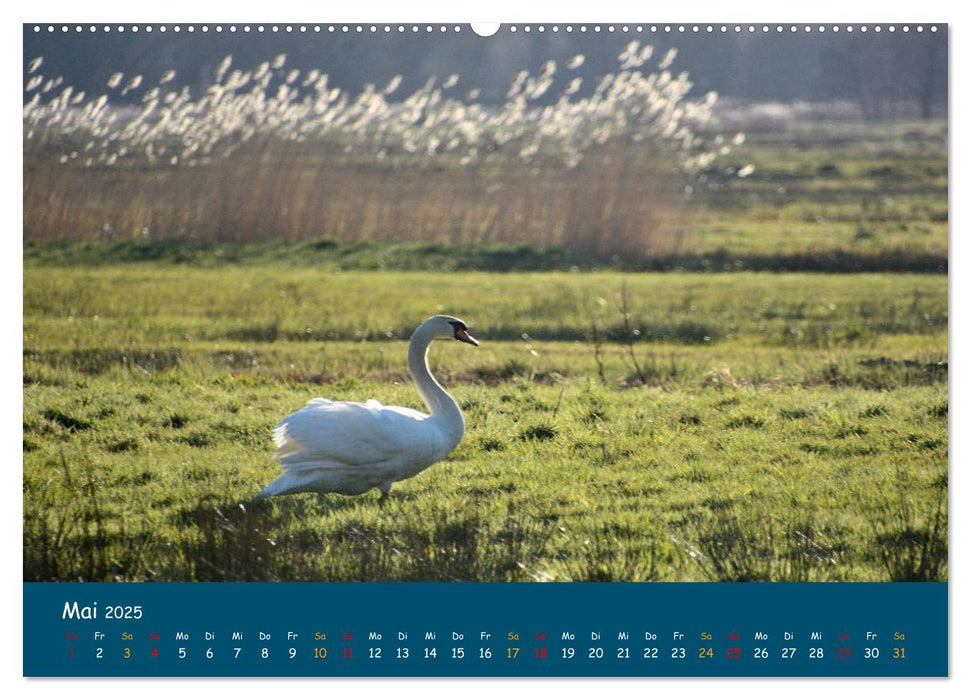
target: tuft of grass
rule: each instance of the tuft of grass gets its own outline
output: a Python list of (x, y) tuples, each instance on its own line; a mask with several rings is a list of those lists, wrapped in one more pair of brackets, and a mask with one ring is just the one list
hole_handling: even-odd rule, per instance
[(485, 437), (480, 440), (480, 449), (485, 452), (500, 452), (506, 450), (506, 445), (504, 441), (495, 437)]
[(751, 415), (746, 414), (734, 417), (726, 423), (726, 427), (731, 429), (742, 428), (754, 428), (758, 429), (763, 427), (765, 423), (764, 419)]
[(132, 438), (127, 438), (116, 441), (113, 441), (106, 446), (107, 451), (112, 453), (133, 452), (138, 450), (139, 445), (137, 440)]
[(529, 426), (519, 432), (519, 439), (529, 441), (538, 441), (543, 442), (552, 440), (556, 437), (558, 430), (549, 424), (542, 423)]
[(881, 404), (875, 404), (877, 405), (869, 406), (859, 413), (860, 418), (873, 418), (887, 415), (889, 412), (889, 408)]
[(47, 419), (56, 423), (67, 430), (76, 431), (88, 430), (92, 427), (92, 423), (88, 421), (78, 418), (56, 408), (47, 408), (42, 411), (42, 415)]
[(186, 426), (191, 420), (189, 417), (179, 413), (174, 413), (162, 422), (164, 426), (179, 430)]

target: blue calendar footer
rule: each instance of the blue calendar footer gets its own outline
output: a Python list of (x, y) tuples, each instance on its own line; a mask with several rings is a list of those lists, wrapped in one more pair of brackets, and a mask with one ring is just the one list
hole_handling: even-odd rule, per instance
[(631, 583), (627, 584), (503, 584), (319, 583), (294, 584), (140, 583), (136, 584), (24, 583), (24, 676), (166, 676), (433, 677), (624, 676), (758, 677), (763, 676), (946, 676), (948, 672), (947, 584), (762, 584)]

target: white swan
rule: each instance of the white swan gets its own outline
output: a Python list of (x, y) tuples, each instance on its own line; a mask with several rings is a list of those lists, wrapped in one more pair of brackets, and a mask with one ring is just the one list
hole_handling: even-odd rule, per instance
[(373, 399), (365, 403), (312, 399), (306, 407), (284, 418), (274, 429), (273, 438), (278, 449), (274, 457), (279, 459), (284, 473), (264, 488), (257, 498), (304, 492), (335, 493), (357, 495), (376, 487), (385, 499), (394, 482), (414, 476), (447, 455), (460, 442), (465, 430), (465, 422), (458, 405), (429, 372), (426, 350), (435, 338), (451, 338), (477, 346), (478, 342), (469, 334), (465, 323), (454, 317), (439, 315), (427, 319), (413, 332), (408, 349), (409, 372), (431, 415), (405, 407), (385, 406)]

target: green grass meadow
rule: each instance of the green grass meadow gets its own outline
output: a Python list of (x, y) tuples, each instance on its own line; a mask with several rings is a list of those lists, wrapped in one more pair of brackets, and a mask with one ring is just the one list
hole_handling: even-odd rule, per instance
[[(166, 261), (67, 264), (24, 254), (24, 580), (147, 581), (939, 581), (947, 579), (948, 457), (947, 276), (943, 274), (702, 273), (401, 271), (352, 269), (271, 259), (241, 264), (176, 264)], [(442, 311), (464, 318), (481, 347), (438, 341), (430, 353), (432, 369), (463, 407), (469, 430), (449, 458), (395, 487), (382, 505), (376, 492), (357, 497), (304, 494), (254, 503), (253, 496), (279, 473), (269, 432), (277, 421), (315, 396), (422, 407), (406, 373), (407, 336), (423, 318)]]
[[(251, 71), (226, 57), (205, 89), (117, 74), (104, 95), (78, 93), (43, 75), (41, 56), (25, 65), (23, 201), (23, 568), (25, 581), (942, 581), (948, 578), (948, 125), (945, 121), (828, 122), (797, 119), (724, 121), (713, 92), (699, 95), (670, 52), (652, 58), (634, 42), (619, 57), (619, 69), (581, 91), (573, 75), (584, 56), (512, 77), (504, 105), (482, 104), (456, 76), (396, 96), (397, 82), (353, 94), (329, 85), (326, 73), (292, 71), (283, 54)], [(424, 408), (406, 372), (407, 337), (426, 318), (440, 312), (462, 317), (481, 346), (439, 341), (430, 350), (432, 370), (464, 409), (467, 435), (448, 458), (393, 488), (389, 498), (307, 494), (253, 501), (280, 472), (271, 438), (272, 426), (315, 396)]]

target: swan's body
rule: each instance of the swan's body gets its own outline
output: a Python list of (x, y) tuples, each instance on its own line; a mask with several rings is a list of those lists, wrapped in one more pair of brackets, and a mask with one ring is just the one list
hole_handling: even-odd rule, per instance
[(408, 352), (409, 372), (431, 414), (427, 414), (405, 407), (385, 406), (373, 399), (365, 403), (312, 399), (306, 407), (284, 418), (274, 429), (273, 438), (278, 449), (276, 453), (284, 473), (264, 488), (258, 497), (276, 496), (302, 492), (335, 493), (357, 495), (376, 487), (385, 498), (394, 482), (414, 476), (447, 455), (460, 442), (465, 430), (465, 423), (458, 405), (429, 372), (426, 350), (435, 338), (452, 338), (478, 346), (461, 320), (447, 316), (435, 316), (422, 323), (411, 337)]

